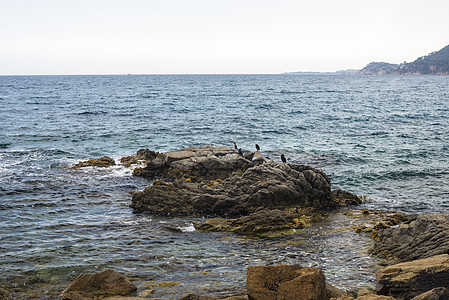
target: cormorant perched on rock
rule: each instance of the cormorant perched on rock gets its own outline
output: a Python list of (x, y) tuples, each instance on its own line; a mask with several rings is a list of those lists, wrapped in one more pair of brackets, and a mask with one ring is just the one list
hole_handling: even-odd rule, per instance
[(255, 144), (255, 146), (258, 152), (260, 150), (260, 146), (257, 144)]
[(239, 153), (242, 157), (243, 155), (243, 153), (241, 148), (239, 149), (238, 150)]
[(234, 141), (233, 146), (234, 144), (234, 149), (237, 150), (238, 149), (236, 143)]
[(286, 163), (287, 161), (284, 155), (285, 154), (281, 154), (281, 159), (283, 163)]

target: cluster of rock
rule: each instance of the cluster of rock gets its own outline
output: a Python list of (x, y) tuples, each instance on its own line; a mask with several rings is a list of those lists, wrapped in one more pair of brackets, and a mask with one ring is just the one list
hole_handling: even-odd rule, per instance
[(133, 193), (131, 207), (140, 212), (149, 212), (153, 214), (172, 215), (248, 215), (262, 209), (268, 209), (298, 207), (313, 207), (317, 209), (323, 209), (335, 207), (343, 203), (350, 204), (360, 203), (360, 198), (354, 195), (340, 191), (332, 192), (329, 178), (324, 172), (310, 166), (285, 163), (269, 162), (258, 151), (241, 156), (236, 150), (226, 147), (203, 146), (199, 148), (191, 147), (163, 154), (159, 153), (152, 159), (148, 161), (146, 167), (135, 169), (134, 174), (151, 178), (162, 178), (167, 181), (157, 180), (142, 191)]
[[(147, 212), (160, 215), (203, 215), (244, 216), (252, 214), (263, 209), (282, 209), (294, 207), (311, 207), (320, 210), (350, 204), (359, 204), (362, 200), (357, 196), (341, 190), (331, 191), (330, 179), (323, 171), (309, 166), (287, 163), (280, 163), (269, 161), (258, 151), (243, 154), (234, 149), (224, 146), (215, 147), (209, 145), (200, 147), (190, 147), (175, 151), (164, 153), (155, 152), (147, 149), (140, 149), (137, 154), (121, 158), (121, 163), (126, 166), (144, 163), (145, 167), (136, 167), (132, 173), (136, 176), (140, 176), (153, 180), (153, 184), (143, 190), (133, 193), (131, 207), (137, 212)], [(115, 161), (111, 157), (105, 157), (80, 162), (72, 167), (79, 168), (89, 166), (105, 167), (115, 165)]]
[[(449, 299), (449, 254), (444, 254), (428, 258), (394, 265), (381, 270), (377, 274), (378, 287), (377, 294), (373, 291), (364, 289), (349, 294), (341, 291), (327, 283), (323, 272), (318, 268), (290, 265), (248, 266), (247, 272), (246, 295), (231, 296), (226, 298), (218, 298), (206, 295), (188, 294), (178, 300), (265, 300), (292, 299), (319, 300), (445, 300)], [(148, 293), (137, 293), (137, 286), (115, 271), (108, 269), (101, 272), (92, 274), (83, 274), (77, 277), (61, 294), (61, 300), (90, 300), (99, 299), (122, 300), (132, 300), (147, 299)], [(12, 300), (10, 293), (4, 289), (0, 289), (0, 299)]]

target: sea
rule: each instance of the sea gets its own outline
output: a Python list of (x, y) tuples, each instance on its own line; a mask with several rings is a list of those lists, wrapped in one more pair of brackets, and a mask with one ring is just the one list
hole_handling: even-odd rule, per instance
[[(233, 141), (244, 151), (254, 151), (256, 142), (261, 148), (261, 152), (271, 160), (280, 161), (280, 154), (284, 154), (289, 162), (309, 165), (322, 169), (329, 175), (333, 189), (339, 188), (364, 196), (366, 203), (351, 209), (392, 210), (409, 214), (449, 212), (449, 76), (339, 76), (278, 74), (274, 75), (109, 75), (63, 76), (0, 76), (0, 275), (0, 285), (11, 291), (15, 299), (59, 299), (61, 293), (77, 275), (113, 268), (139, 286), (137, 294), (158, 298), (179, 298), (190, 292), (218, 296), (244, 294), (247, 265), (296, 264), (321, 268), (328, 282), (343, 290), (374, 287), (378, 260), (369, 254), (372, 239), (351, 229), (352, 219), (345, 213), (331, 215), (327, 220), (288, 236), (257, 238), (239, 236), (232, 233), (207, 233), (195, 231), (192, 221), (204, 221), (203, 217), (165, 217), (134, 213), (130, 206), (130, 191), (141, 190), (152, 182), (132, 175), (132, 168), (121, 165), (120, 157), (131, 155), (144, 148), (161, 152), (202, 145), (233, 146)], [(108, 168), (70, 168), (77, 162), (106, 155), (115, 159), (118, 165)]]

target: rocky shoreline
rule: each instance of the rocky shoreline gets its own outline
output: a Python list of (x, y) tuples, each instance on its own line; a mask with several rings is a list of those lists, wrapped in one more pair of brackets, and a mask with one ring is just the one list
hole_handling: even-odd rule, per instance
[[(228, 231), (239, 235), (264, 237), (293, 234), (298, 230), (320, 221), (340, 207), (362, 204), (362, 198), (347, 191), (332, 190), (329, 177), (321, 170), (309, 166), (269, 161), (259, 151), (243, 154), (229, 147), (202, 146), (161, 153), (144, 149), (134, 155), (122, 158), (121, 163), (127, 166), (136, 166), (132, 175), (148, 178), (152, 183), (142, 191), (133, 191), (131, 206), (135, 212), (167, 216), (200, 216), (210, 218), (194, 224), (196, 231)], [(342, 292), (326, 283), (324, 274), (317, 268), (307, 268), (296, 265), (252, 266), (247, 269), (246, 295), (233, 296), (225, 299), (361, 299), (449, 299), (449, 214), (431, 214), (408, 216), (393, 212), (377, 212), (362, 210), (361, 215), (377, 215), (371, 225), (353, 228), (357, 233), (370, 235), (375, 241), (371, 254), (383, 259), (384, 269), (378, 270), (376, 290), (365, 290)], [(96, 299), (151, 299), (151, 291), (136, 293), (137, 287), (115, 271), (106, 270), (99, 273), (80, 275), (62, 294), (61, 298), (67, 300)], [(115, 161), (107, 156), (78, 163), (72, 168), (95, 167), (107, 167), (115, 165)], [(189, 294), (181, 299), (217, 299), (206, 295)], [(0, 290), (0, 299), (12, 299), (6, 290)]]

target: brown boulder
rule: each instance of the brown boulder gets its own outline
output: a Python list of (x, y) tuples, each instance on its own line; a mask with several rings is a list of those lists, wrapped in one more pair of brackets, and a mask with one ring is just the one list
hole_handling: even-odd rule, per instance
[(271, 266), (251, 266), (247, 268), (247, 292), (249, 300), (270, 300), (293, 299), (316, 300), (323, 300), (327, 299), (327, 294), (324, 274), (319, 269), (313, 268), (302, 267), (298, 265), (275, 265)]
[(110, 269), (108, 269), (101, 272), (93, 274), (83, 274), (77, 277), (70, 285), (70, 286), (63, 291), (62, 296), (62, 300), (73, 300), (92, 299), (99, 296), (125, 295), (135, 291), (137, 287), (115, 271)]
[(231, 219), (215, 218), (209, 219), (203, 222), (194, 222), (195, 229), (199, 231), (211, 231), (216, 232), (229, 231), (244, 235), (252, 235), (257, 234), (261, 236), (269, 236), (293, 233), (295, 229), (303, 228), (304, 226), (303, 220), (309, 217), (300, 214), (299, 210), (291, 209), (280, 210), (276, 209), (260, 209), (255, 212), (250, 214), (247, 216), (243, 216), (236, 219)]
[(438, 287), (440, 288), (435, 288), (429, 291), (415, 297), (411, 300), (445, 300), (449, 299), (449, 290), (443, 287)]
[(377, 283), (376, 290), (378, 294), (393, 296), (398, 299), (410, 299), (434, 288), (441, 287), (449, 288), (449, 254), (443, 254), (424, 259), (401, 263), (390, 266), (377, 272), (376, 279)]

